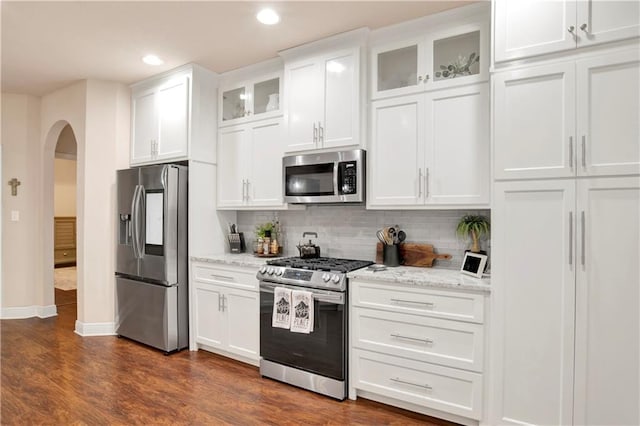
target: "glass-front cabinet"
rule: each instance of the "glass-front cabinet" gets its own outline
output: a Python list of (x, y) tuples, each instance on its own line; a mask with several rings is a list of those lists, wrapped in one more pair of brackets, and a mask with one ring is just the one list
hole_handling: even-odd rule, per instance
[(242, 122), (272, 117), (281, 114), (281, 96), (282, 94), (281, 75), (276, 73), (251, 81), (245, 82), (220, 89), (219, 116), (219, 125), (223, 126), (235, 124)]
[(460, 26), (431, 33), (424, 37), (372, 48), (372, 99), (378, 99), (485, 81), (488, 77), (489, 58), (488, 53), (488, 25), (478, 23)]

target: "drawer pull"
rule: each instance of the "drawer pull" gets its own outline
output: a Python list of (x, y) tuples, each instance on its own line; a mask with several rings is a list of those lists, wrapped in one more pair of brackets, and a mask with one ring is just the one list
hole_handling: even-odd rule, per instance
[(210, 275), (212, 279), (222, 281), (234, 281), (236, 280), (232, 277), (218, 275), (212, 274)]
[(424, 302), (407, 300), (397, 299), (391, 299), (391, 302), (397, 303), (412, 304), (424, 305), (425, 306), (432, 309), (435, 308), (435, 304), (431, 302)]
[(390, 336), (395, 338), (404, 339), (415, 341), (423, 342), (430, 345), (434, 343), (435, 342), (431, 339), (425, 338), (418, 338), (406, 336), (401, 335), (397, 333), (392, 333)]
[(423, 388), (428, 390), (432, 390), (433, 388), (427, 384), (421, 384), (415, 383), (408, 381), (402, 380), (396, 377), (397, 378), (390, 378), (390, 380), (399, 383), (406, 384), (414, 386)]

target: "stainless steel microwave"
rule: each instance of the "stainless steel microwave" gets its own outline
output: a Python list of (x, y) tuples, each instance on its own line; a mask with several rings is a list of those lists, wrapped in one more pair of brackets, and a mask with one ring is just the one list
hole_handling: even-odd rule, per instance
[(284, 201), (288, 203), (308, 204), (321, 203), (360, 203), (365, 201), (365, 174), (366, 152), (362, 150), (351, 150), (347, 151), (340, 151), (287, 156), (283, 157)]

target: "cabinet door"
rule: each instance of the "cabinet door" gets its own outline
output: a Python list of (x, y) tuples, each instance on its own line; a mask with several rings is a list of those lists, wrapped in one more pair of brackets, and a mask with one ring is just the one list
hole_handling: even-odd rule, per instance
[(319, 61), (299, 62), (286, 66), (285, 73), (286, 82), (285, 103), (287, 134), (285, 152), (313, 149), (318, 148), (318, 125), (322, 112), (322, 95), (324, 88), (322, 84), (322, 75)]
[(202, 286), (196, 285), (194, 291), (195, 305), (195, 326), (196, 342), (211, 346), (220, 348), (226, 346), (226, 334), (227, 326), (226, 319), (222, 310), (222, 292), (218, 287), (202, 285)]
[(239, 206), (243, 206), (247, 198), (246, 185), (247, 176), (246, 169), (251, 157), (250, 142), (246, 127), (234, 127), (220, 130), (218, 141), (218, 207)]
[(575, 65), (572, 62), (496, 74), (494, 80), (494, 175), (496, 179), (508, 179), (566, 177), (575, 176)]
[(131, 163), (132, 165), (147, 162), (153, 160), (152, 149), (152, 145), (158, 138), (158, 115), (156, 107), (156, 92), (151, 90), (132, 97), (132, 107), (133, 113), (132, 122), (132, 126)]
[(271, 120), (253, 124), (248, 131), (251, 132), (252, 149), (248, 152), (252, 161), (249, 171), (250, 175), (247, 192), (252, 206), (281, 206), (283, 202), (282, 192), (283, 188), (282, 171), (282, 127), (281, 120)]
[(494, 36), (495, 40), (494, 51), (495, 61), (498, 62), (571, 49), (576, 48), (576, 40), (575, 35), (578, 31), (575, 26), (576, 14), (576, 0), (541, 1), (537, 0), (494, 0)]
[(640, 36), (640, 2), (636, 1), (617, 1), (597, 0), (577, 1), (577, 18), (576, 23), (578, 38), (578, 46), (584, 46), (628, 38)]
[(578, 117), (577, 134), (581, 141), (580, 160), (578, 175), (610, 175), (635, 174), (640, 173), (640, 126), (638, 122), (640, 115), (640, 55), (636, 48), (630, 51), (583, 60), (577, 62), (577, 101)]
[(426, 73), (425, 62), (425, 49), (423, 39), (415, 39), (371, 49), (372, 67), (372, 84), (371, 95), (372, 99), (402, 95), (418, 92), (424, 90), (424, 77)]
[(424, 200), (423, 175), (424, 171), (424, 95), (414, 95), (390, 100), (377, 101), (372, 103), (372, 146), (368, 154), (370, 167), (368, 179), (369, 185), (368, 203), (372, 206), (405, 205), (423, 204)]
[(588, 425), (605, 425), (640, 424), (640, 412), (638, 406), (640, 395), (640, 272), (638, 265), (640, 253), (640, 177), (625, 178), (597, 178), (578, 181), (578, 199), (577, 210), (579, 215), (576, 332), (576, 393), (575, 424)]
[(573, 392), (575, 272), (575, 252), (573, 244), (575, 232), (575, 180), (558, 180), (522, 182), (497, 182), (494, 187), (494, 204), (492, 210), (492, 321), (492, 370), (494, 384), (490, 424), (536, 424), (543, 425), (572, 424)]
[(281, 81), (281, 74), (266, 77), (251, 84), (251, 107), (248, 114), (256, 119), (261, 119), (270, 117), (281, 113), (281, 97), (282, 93), (280, 81)]
[(189, 78), (184, 76), (171, 81), (159, 89), (158, 96), (159, 125), (159, 138), (157, 150), (157, 159), (170, 159), (184, 157), (188, 156), (189, 120)]
[(225, 314), (227, 317), (228, 329), (228, 345), (227, 349), (232, 352), (254, 360), (259, 360), (259, 293), (240, 290), (227, 290), (225, 295), (224, 306)]
[(235, 87), (223, 89), (220, 91), (219, 110), (219, 122), (221, 126), (231, 124), (235, 124), (247, 116), (247, 102), (249, 95), (248, 90), (244, 85), (239, 87)]
[(479, 85), (427, 93), (426, 98), (426, 143), (427, 147), (425, 181), (426, 201), (430, 204), (488, 204), (490, 191), (489, 105), (488, 84)]
[(360, 114), (359, 101), (360, 97), (359, 82), (359, 49), (341, 52), (324, 58), (322, 62), (324, 81), (324, 120), (321, 124), (319, 136), (321, 147), (328, 148), (359, 144), (359, 118)]

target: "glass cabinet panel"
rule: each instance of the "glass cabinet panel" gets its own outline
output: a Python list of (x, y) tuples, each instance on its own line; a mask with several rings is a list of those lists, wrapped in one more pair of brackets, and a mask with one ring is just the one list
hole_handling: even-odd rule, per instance
[(433, 68), (432, 73), (434, 81), (439, 81), (475, 75), (480, 73), (480, 60), (487, 61), (488, 58), (480, 58), (480, 30), (450, 37), (434, 40), (432, 48), (433, 54)]
[(418, 82), (417, 78), (418, 62), (418, 44), (397, 49), (379, 53), (377, 56), (377, 91), (382, 91), (396, 89), (411, 86), (416, 86)]
[(234, 89), (223, 92), (222, 101), (222, 120), (226, 121), (244, 117), (246, 112), (246, 106), (247, 94), (244, 87)]
[(280, 101), (279, 97), (280, 91), (280, 79), (276, 77), (272, 79), (255, 83), (253, 87), (253, 114), (262, 114), (268, 112), (280, 110)]

